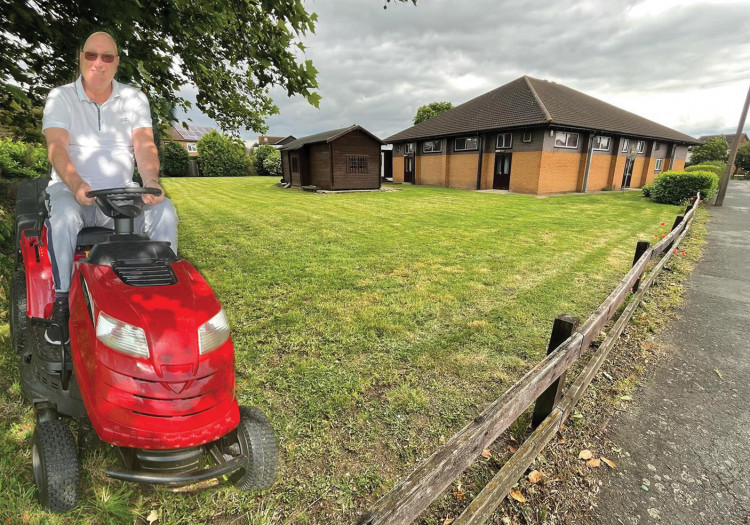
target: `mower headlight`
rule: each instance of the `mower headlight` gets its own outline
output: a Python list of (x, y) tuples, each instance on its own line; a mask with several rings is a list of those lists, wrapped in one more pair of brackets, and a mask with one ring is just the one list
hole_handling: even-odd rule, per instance
[(199, 350), (200, 354), (205, 354), (214, 350), (219, 347), (228, 339), (230, 334), (229, 323), (223, 309), (223, 307), (215, 316), (201, 326), (198, 331), (199, 339)]
[(97, 322), (96, 329), (97, 338), (104, 344), (113, 349), (133, 356), (147, 358), (149, 357), (149, 351), (145, 333), (143, 329), (129, 324), (114, 318), (100, 311)]

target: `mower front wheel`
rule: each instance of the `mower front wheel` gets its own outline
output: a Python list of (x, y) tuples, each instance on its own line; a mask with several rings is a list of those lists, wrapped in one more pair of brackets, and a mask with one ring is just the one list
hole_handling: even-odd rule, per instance
[(241, 420), (236, 430), (236, 439), (241, 453), (247, 456), (248, 460), (247, 466), (236, 473), (230, 478), (235, 487), (243, 491), (262, 490), (270, 487), (275, 481), (278, 452), (274, 431), (264, 413), (255, 407), (240, 407)]
[(33, 437), (32, 454), (33, 471), (40, 503), (47, 510), (54, 512), (65, 512), (75, 507), (80, 497), (79, 472), (76, 443), (70, 427), (62, 421), (55, 419), (38, 423)]
[(26, 331), (28, 323), (27, 312), (27, 298), (25, 272), (23, 270), (19, 270), (14, 273), (11, 288), (11, 333), (12, 347), (15, 352), (20, 355), (24, 349), (26, 341)]

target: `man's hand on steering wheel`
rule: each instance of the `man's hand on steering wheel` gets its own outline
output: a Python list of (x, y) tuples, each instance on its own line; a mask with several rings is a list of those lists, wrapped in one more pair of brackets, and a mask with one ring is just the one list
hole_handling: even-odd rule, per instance
[(80, 204), (84, 206), (89, 206), (95, 203), (96, 199), (87, 196), (87, 192), (90, 192), (92, 189), (90, 185), (81, 179), (80, 181), (73, 190), (76, 201)]
[(146, 187), (153, 188), (162, 190), (160, 195), (143, 194), (141, 197), (144, 204), (149, 205), (154, 205), (160, 203), (164, 198), (164, 191), (158, 182), (154, 179), (148, 179), (143, 185), (144, 189)]

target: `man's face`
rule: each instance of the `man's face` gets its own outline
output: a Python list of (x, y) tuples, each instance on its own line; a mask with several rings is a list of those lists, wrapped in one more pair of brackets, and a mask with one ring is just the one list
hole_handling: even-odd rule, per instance
[[(117, 70), (119, 63), (119, 59), (115, 43), (105, 35), (95, 35), (88, 39), (80, 56), (81, 66), (81, 71), (86, 85), (92, 88), (102, 88), (109, 85), (113, 79)], [(105, 61), (110, 57), (115, 57), (111, 62)]]

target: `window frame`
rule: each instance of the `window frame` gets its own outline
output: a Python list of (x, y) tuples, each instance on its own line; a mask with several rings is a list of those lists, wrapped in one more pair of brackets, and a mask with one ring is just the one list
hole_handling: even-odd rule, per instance
[(663, 166), (663, 158), (658, 158), (656, 160), (654, 172), (659, 172), (662, 170)]
[[(479, 136), (466, 136), (464, 137), (454, 137), (454, 152), (478, 151), (479, 145)], [(465, 148), (459, 149), (457, 146), (457, 141), (462, 140), (466, 143), (469, 141), (474, 141), (474, 147), (469, 148)]]
[[(442, 143), (443, 143), (442, 139), (438, 139), (432, 140), (423, 141), (421, 151), (423, 154), (438, 153), (442, 153)], [(424, 149), (428, 144), (432, 144), (432, 148), (429, 150)], [(440, 147), (437, 149), (433, 149), (436, 144)]]
[(291, 172), (296, 173), (300, 172), (299, 167), (299, 156), (295, 155), (291, 157), (290, 162), (290, 168)]
[[(496, 139), (496, 145), (495, 150), (505, 149), (512, 149), (513, 139), (513, 135), (512, 131), (507, 133), (498, 133)], [(506, 147), (505, 142), (505, 137), (509, 136), (510, 138), (509, 144)], [(501, 136), (503, 139), (503, 144), (502, 146), (499, 144)]]
[(414, 152), (414, 144), (413, 142), (409, 142), (404, 144), (404, 153), (407, 154), (413, 154)]
[(196, 153), (198, 152), (197, 147), (197, 143), (186, 143), (186, 148), (188, 153)]
[[(609, 151), (611, 144), (611, 137), (607, 136), (600, 135), (596, 135), (593, 139), (592, 144), (592, 149), (596, 151)], [(604, 138), (607, 142), (607, 147), (601, 147), (601, 143)], [(599, 145), (596, 145), (597, 139), (599, 139)]]
[[(556, 130), (554, 140), (554, 147), (558, 148), (573, 149), (578, 149), (580, 142), (580, 133), (576, 132), (570, 132), (566, 131)], [(576, 135), (576, 142), (575, 146), (568, 145), (568, 141), (571, 135)], [(559, 134), (564, 134), (565, 138), (564, 145), (557, 145)]]
[(623, 153), (628, 153), (630, 144), (629, 143), (629, 139), (625, 138), (623, 144), (621, 151)]
[(637, 141), (636, 148), (636, 153), (644, 153), (645, 149), (645, 141), (644, 141), (640, 140), (642, 141)]
[(345, 172), (348, 174), (365, 174), (369, 173), (369, 162), (368, 155), (345, 155), (345, 164), (346, 168)]
[[(530, 132), (523, 132), (522, 135), (522, 139), (521, 139), (523, 143), (530, 143), (532, 142), (533, 136), (532, 132), (528, 131)], [(528, 140), (527, 138), (528, 136)]]

